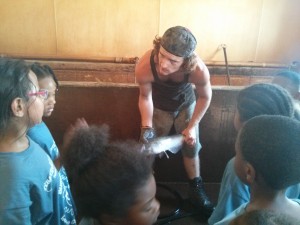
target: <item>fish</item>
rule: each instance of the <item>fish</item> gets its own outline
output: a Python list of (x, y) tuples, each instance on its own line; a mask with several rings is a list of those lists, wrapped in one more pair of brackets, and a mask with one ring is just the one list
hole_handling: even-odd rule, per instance
[(157, 154), (166, 153), (166, 151), (168, 151), (174, 154), (176, 154), (182, 147), (184, 143), (184, 137), (182, 134), (179, 134), (175, 135), (160, 137), (154, 139), (145, 144), (145, 151), (149, 152), (149, 154)]

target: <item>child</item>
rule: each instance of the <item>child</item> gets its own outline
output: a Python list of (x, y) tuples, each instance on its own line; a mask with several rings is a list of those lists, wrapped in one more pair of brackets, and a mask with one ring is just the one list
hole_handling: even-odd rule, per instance
[(300, 99), (300, 74), (296, 72), (287, 70), (285, 70), (280, 72), (275, 75), (272, 81), (273, 84), (277, 84), (289, 91), (292, 96), (294, 99), (299, 101)]
[(272, 115), (264, 115), (252, 118), (247, 122), (240, 131), (237, 138), (235, 147), (236, 155), (234, 162), (234, 167), (237, 175), (241, 181), (249, 186), (251, 190), (250, 201), (242, 205), (226, 217), (221, 221), (216, 223), (216, 225), (226, 225), (236, 217), (246, 212), (257, 210), (272, 210), (278, 213), (283, 213), (296, 219), (300, 220), (300, 199), (293, 200), (286, 198), (285, 192), (288, 187), (300, 182), (300, 171), (299, 167), (300, 161), (300, 153), (299, 149), (300, 143), (299, 135), (300, 131), (300, 121), (284, 116)]
[(284, 70), (276, 74), (272, 81), (273, 84), (276, 84), (286, 89), (291, 95), (294, 99), (295, 107), (295, 116), (299, 121), (300, 119), (300, 74), (296, 72), (288, 70)]
[[(31, 70), (36, 74), (38, 81), (40, 89), (47, 90), (48, 92), (48, 97), (44, 101), (44, 110), (43, 117), (50, 117), (54, 109), (56, 102), (56, 93), (58, 90), (58, 82), (56, 77), (54, 73), (50, 67), (46, 65), (42, 65), (39, 63), (33, 63), (31, 66)], [(37, 143), (39, 144), (50, 157), (54, 161), (59, 158), (59, 152), (55, 142), (46, 124), (43, 121), (35, 126), (28, 131), (28, 135)], [(59, 169), (61, 168), (56, 168)]]
[(1, 179), (0, 188), (0, 224), (29, 225), (29, 224), (52, 225), (56, 225), (65, 224), (63, 220), (65, 216), (62, 209), (66, 206), (61, 201), (62, 196), (61, 189), (62, 182), (52, 161), (49, 157), (40, 147), (26, 135), (27, 130), (31, 127), (41, 122), (44, 109), (43, 100), (47, 98), (48, 91), (39, 89), (38, 81), (35, 74), (30, 70), (30, 66), (23, 61), (3, 58), (0, 58), (0, 164), (0, 175)]
[[(280, 115), (290, 117), (294, 117), (294, 107), (293, 100), (286, 90), (274, 84), (254, 84), (240, 91), (240, 92), (237, 98), (237, 104), (234, 121), (234, 126), (237, 131), (242, 127), (244, 123), (255, 116), (262, 115)], [(248, 202), (250, 198), (250, 192), (249, 187), (241, 182), (236, 175), (233, 164), (234, 158), (228, 162), (223, 175), (217, 204), (215, 210), (207, 222), (211, 225), (223, 219), (227, 215), (244, 203)], [(287, 196), (291, 198), (297, 198), (300, 193), (300, 185), (296, 185), (288, 189)]]
[[(76, 224), (75, 205), (73, 201), (67, 176), (64, 168), (60, 164), (60, 158), (58, 149), (56, 144), (46, 124), (42, 120), (42, 122), (36, 125), (30, 129), (27, 133), (30, 138), (41, 146), (44, 151), (48, 154), (56, 166), (60, 176), (63, 182), (62, 189), (63, 195), (63, 201), (65, 201), (64, 214), (65, 215), (64, 222), (71, 224)], [(38, 81), (40, 89), (48, 91), (48, 97), (44, 101), (44, 111), (43, 116), (48, 117), (52, 115), (56, 101), (55, 96), (58, 89), (58, 82), (56, 77), (54, 73), (51, 68), (47, 65), (42, 65), (38, 63), (32, 63), (31, 70), (36, 74)]]
[(300, 224), (300, 220), (297, 220), (297, 219), (290, 216), (282, 213), (278, 213), (270, 210), (256, 210), (248, 212), (247, 212), (237, 217), (230, 222), (230, 225), (298, 225)]
[(146, 155), (142, 150), (142, 145), (129, 141), (108, 143), (108, 130), (106, 126), (96, 127), (94, 126), (88, 127), (84, 120), (79, 120), (72, 131), (73, 135), (63, 156), (63, 163), (66, 169), (68, 175), (71, 180), (71, 188), (78, 211), (79, 215), (84, 218), (79, 225), (87, 225), (96, 224), (107, 225), (111, 224), (120, 225), (151, 225), (156, 221), (159, 214), (159, 204), (155, 197), (156, 191), (156, 186), (152, 169), (153, 157)]

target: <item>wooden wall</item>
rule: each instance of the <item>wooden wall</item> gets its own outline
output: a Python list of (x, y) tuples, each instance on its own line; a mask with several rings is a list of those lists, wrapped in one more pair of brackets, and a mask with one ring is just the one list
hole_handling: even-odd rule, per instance
[(21, 0), (17, 1), (5, 0), (0, 0), (0, 54), (14, 56), (18, 55), (25, 56), (46, 56), (54, 58), (80, 58), (139, 57), (148, 49), (152, 47), (152, 41), (155, 35), (161, 35), (169, 26), (180, 25), (186, 26), (192, 30), (198, 40), (197, 51), (205, 62), (224, 62), (222, 45), (225, 44), (230, 64), (238, 63), (259, 63), (263, 65), (271, 63), (288, 64), (294, 61), (300, 61), (300, 24), (299, 15), (300, 1), (296, 0), (209, 0), (138, 0), (76, 0), (72, 1), (66, 0)]
[[(30, 63), (36, 61), (40, 62), (40, 63), (49, 65), (54, 71), (59, 81), (73, 81), (101, 83), (105, 82), (112, 83), (136, 84), (136, 81), (134, 72), (136, 59), (132, 58), (129, 62), (125, 63), (113, 62), (101, 62), (96, 60), (82, 61), (67, 61), (57, 60), (53, 61), (45, 60), (26, 60)], [(212, 85), (221, 85), (244, 86), (255, 83), (262, 82), (270, 82), (272, 78), (278, 71), (290, 69), (289, 67), (282, 65), (270, 65), (266, 66), (254, 65), (249, 66), (242, 65), (228, 66), (229, 77), (225, 65), (207, 64), (211, 77), (211, 81)]]
[[(38, 61), (47, 64), (53, 68), (58, 78), (60, 85), (57, 97), (57, 103), (53, 115), (45, 120), (53, 134), (59, 146), (62, 141), (63, 134), (66, 128), (79, 117), (85, 117), (90, 124), (98, 124), (107, 123), (111, 128), (111, 136), (112, 140), (125, 139), (133, 139), (138, 140), (140, 132), (140, 116), (138, 108), (138, 86), (135, 81), (134, 72), (134, 64), (130, 63), (112, 63), (61, 61)], [(230, 67), (230, 80), (232, 86), (228, 86), (228, 82), (225, 66), (209, 65), (213, 87), (213, 95), (211, 104), (200, 125), (200, 136), (203, 147), (201, 154), (201, 166), (202, 174), (206, 182), (220, 182), (223, 171), (227, 162), (234, 154), (234, 140), (236, 134), (233, 127), (233, 120), (235, 108), (235, 99), (238, 92), (242, 87), (255, 83), (264, 82), (270, 82), (276, 72), (288, 68), (282, 67), (250, 67), (244, 66)], [(165, 157), (155, 160), (155, 173), (157, 181), (182, 182), (186, 181), (186, 177), (180, 154), (175, 155), (169, 154), (170, 160)]]
[[(138, 109), (138, 86), (134, 84), (93, 83), (89, 82), (62, 82), (57, 97), (57, 103), (53, 115), (45, 120), (55, 139), (58, 145), (61, 145), (63, 134), (68, 126), (79, 117), (84, 117), (89, 124), (101, 124), (105, 123), (110, 126), (111, 134), (111, 140), (120, 140), (131, 139), (138, 140), (140, 132), (140, 115)], [(235, 108), (235, 96), (240, 88), (228, 87), (214, 87), (212, 103), (205, 116), (200, 124), (200, 135), (203, 148), (201, 152), (202, 166), (202, 174), (206, 182), (220, 182), (224, 167), (228, 159), (232, 157), (234, 153), (233, 145), (234, 147), (235, 132), (233, 126), (233, 119)], [(187, 181), (180, 153), (176, 155), (170, 155), (170, 159), (164, 158), (155, 160), (155, 172), (158, 181), (181, 182)]]

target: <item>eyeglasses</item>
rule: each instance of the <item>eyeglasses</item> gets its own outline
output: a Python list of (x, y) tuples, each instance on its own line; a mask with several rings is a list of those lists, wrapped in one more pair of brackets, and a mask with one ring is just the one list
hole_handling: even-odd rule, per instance
[(48, 98), (47, 99), (51, 98), (52, 97), (56, 98), (54, 97), (57, 95), (58, 91), (58, 89), (54, 90), (56, 91), (48, 91)]
[(44, 89), (40, 89), (38, 92), (30, 92), (29, 91), (28, 96), (37, 96), (45, 100), (48, 98), (48, 90)]

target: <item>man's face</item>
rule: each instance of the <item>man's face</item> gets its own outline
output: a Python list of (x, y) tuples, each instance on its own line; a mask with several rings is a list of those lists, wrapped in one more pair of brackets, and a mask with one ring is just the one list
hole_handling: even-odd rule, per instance
[(158, 69), (159, 75), (166, 76), (173, 73), (178, 71), (183, 63), (184, 59), (183, 57), (179, 57), (172, 54), (167, 51), (162, 47), (160, 47), (160, 50), (158, 56)]

